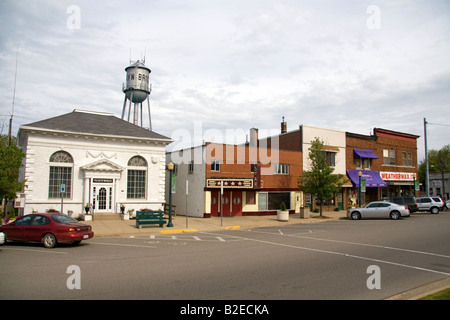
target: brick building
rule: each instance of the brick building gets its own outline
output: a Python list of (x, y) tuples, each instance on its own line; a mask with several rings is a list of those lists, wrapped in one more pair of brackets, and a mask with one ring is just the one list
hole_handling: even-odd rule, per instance
[[(206, 143), (201, 146), (167, 153), (167, 164), (171, 161), (175, 164), (172, 193), (172, 203), (176, 206), (177, 214), (200, 217), (219, 216), (222, 210), (224, 216), (260, 215), (275, 214), (283, 201), (291, 213), (299, 212), (303, 199), (298, 187), (298, 179), (302, 171), (301, 153), (297, 151), (282, 150), (258, 146), (257, 140), (252, 140), (248, 145), (232, 145), (212, 143)], [(257, 136), (257, 129), (252, 129)]]
[(405, 195), (414, 195), (414, 181), (417, 175), (417, 139), (420, 136), (378, 128), (374, 128), (372, 136), (363, 135), (347, 132), (346, 137), (347, 152), (346, 153), (347, 175), (352, 182), (354, 188), (349, 195), (349, 203), (355, 203), (355, 199), (359, 185), (357, 172), (361, 171), (366, 181), (366, 191), (362, 199), (365, 203), (387, 197), (391, 197)]
[[(361, 178), (366, 180), (366, 192), (362, 192), (362, 203), (366, 203), (386, 197), (414, 194), (413, 186), (417, 173), (417, 140), (420, 136), (375, 127), (372, 135), (364, 135), (336, 130), (300, 125), (299, 129), (287, 132), (287, 125), (283, 120), (281, 134), (277, 136), (278, 144), (280, 149), (301, 151), (304, 171), (308, 169), (308, 154), (311, 140), (318, 136), (324, 143), (328, 162), (335, 170), (335, 174), (344, 174), (348, 179), (339, 193), (331, 199), (325, 201), (325, 210), (342, 210), (357, 205), (359, 186), (359, 174), (361, 170)], [(305, 194), (305, 205), (314, 210), (319, 206), (311, 195)], [(271, 144), (270, 140), (276, 137), (268, 137), (267, 144)]]

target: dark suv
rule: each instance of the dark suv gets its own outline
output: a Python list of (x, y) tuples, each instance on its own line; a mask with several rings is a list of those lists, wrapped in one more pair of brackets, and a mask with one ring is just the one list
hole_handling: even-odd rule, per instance
[(392, 202), (397, 204), (402, 205), (408, 206), (410, 213), (414, 213), (414, 212), (418, 211), (418, 205), (417, 205), (415, 197), (411, 196), (399, 196), (401, 197), (397, 197), (382, 199), (384, 200)]
[(419, 212), (420, 211), (429, 211), (433, 214), (437, 214), (440, 211), (444, 209), (444, 204), (443, 200), (439, 197), (432, 196), (434, 197), (420, 197), (416, 199), (417, 204)]

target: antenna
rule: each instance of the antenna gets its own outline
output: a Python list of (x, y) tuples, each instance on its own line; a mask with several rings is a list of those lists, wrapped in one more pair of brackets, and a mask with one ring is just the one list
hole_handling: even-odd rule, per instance
[(16, 85), (17, 74), (18, 56), (18, 50), (19, 46), (17, 44), (16, 57), (15, 74), (14, 81), (13, 98), (12, 105), (12, 109), (9, 126), (8, 142), (8, 146), (12, 145), (11, 144), (12, 125), (13, 118), (14, 112), (15, 99)]

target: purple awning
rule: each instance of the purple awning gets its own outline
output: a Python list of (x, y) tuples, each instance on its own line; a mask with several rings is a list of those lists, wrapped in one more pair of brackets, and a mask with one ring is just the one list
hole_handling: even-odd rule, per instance
[(359, 158), (367, 158), (378, 159), (379, 157), (375, 155), (373, 151), (371, 150), (357, 149), (353, 149), (354, 155), (354, 157)]
[(354, 187), (359, 187), (359, 179), (358, 172), (362, 172), (362, 174), (361, 178), (366, 180), (366, 187), (387, 187), (387, 183), (383, 180), (382, 180), (378, 171), (366, 170), (347, 170), (347, 175), (350, 179)]

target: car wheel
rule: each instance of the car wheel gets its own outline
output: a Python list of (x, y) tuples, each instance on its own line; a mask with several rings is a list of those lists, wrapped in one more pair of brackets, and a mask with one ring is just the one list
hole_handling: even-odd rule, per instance
[(435, 207), (432, 207), (434, 208), (430, 208), (432, 209), (430, 210), (432, 214), (438, 214), (439, 212), (439, 208)]
[(48, 233), (44, 235), (43, 239), (43, 243), (46, 248), (53, 248), (57, 243), (56, 237), (52, 234), (50, 233)]
[(351, 213), (351, 217), (353, 220), (357, 220), (361, 219), (361, 214), (357, 211), (355, 211)]
[(390, 218), (393, 220), (398, 220), (400, 217), (400, 213), (398, 211), (394, 211), (390, 213)]

